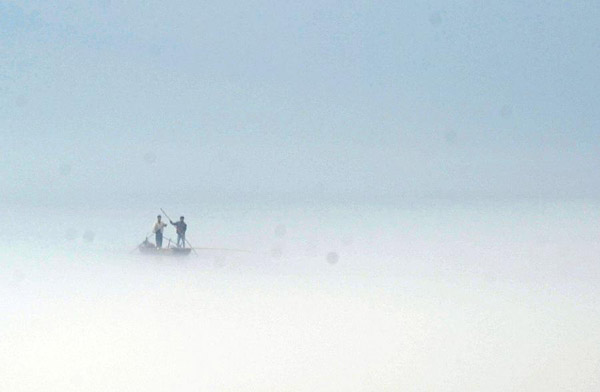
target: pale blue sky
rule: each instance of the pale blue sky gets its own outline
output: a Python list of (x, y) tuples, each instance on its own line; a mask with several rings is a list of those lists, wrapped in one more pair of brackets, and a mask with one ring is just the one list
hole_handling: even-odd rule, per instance
[(163, 201), (182, 193), (181, 201), (253, 197), (343, 200), (396, 199), (409, 195), (557, 196), (600, 196), (599, 163), (600, 3), (591, 1), (482, 2), (478, 1), (373, 2), (361, 1), (280, 2), (184, 1), (169, 2), (100, 0), (95, 2), (0, 1), (0, 196), (10, 199), (71, 201), (75, 200), (138, 199)]

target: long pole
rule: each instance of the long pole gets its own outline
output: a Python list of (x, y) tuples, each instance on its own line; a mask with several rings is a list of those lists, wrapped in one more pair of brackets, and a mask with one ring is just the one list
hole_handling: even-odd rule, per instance
[(255, 253), (255, 252), (248, 250), (241, 249), (225, 248), (205, 247), (197, 247), (193, 249), (204, 250), (208, 250), (225, 251), (238, 252), (251, 253)]
[[(198, 255), (198, 254), (190, 242), (186, 239), (185, 240), (185, 241), (196, 255)], [(161, 207), (160, 209), (161, 211), (170, 222), (172, 222), (171, 218), (168, 215)]]

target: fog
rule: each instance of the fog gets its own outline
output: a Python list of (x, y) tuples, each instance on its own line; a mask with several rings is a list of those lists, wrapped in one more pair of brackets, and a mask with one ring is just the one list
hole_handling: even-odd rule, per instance
[(2, 135), (0, 176), (3, 197), (12, 200), (75, 202), (114, 200), (152, 201), (160, 196), (170, 200), (272, 198), (310, 200), (397, 200), (400, 196), (431, 197), (598, 197), (600, 188), (597, 175), (599, 112), (594, 105), (600, 85), (597, 66), (600, 55), (597, 44), (599, 7), (592, 3), (520, 2), (480, 5), (469, 1), (384, 3), (376, 5), (369, 2), (307, 2), (283, 5), (263, 0), (242, 5), (235, 2), (131, 2), (111, 1), (1, 2), (0, 124)]
[[(172, 2), (99, 0), (91, 2), (0, 1), (0, 213), (6, 226), (0, 244), (0, 384), (2, 391), (229, 391), (233, 390), (352, 391), (597, 391), (600, 387), (600, 263), (600, 182), (595, 170), (600, 162), (600, 112), (597, 108), (600, 6), (590, 2), (505, 2), (485, 5), (472, 2), (305, 2), (291, 5), (272, 2)], [(172, 219), (184, 214), (193, 251), (188, 257), (142, 255), (137, 247), (146, 238), (153, 242), (152, 226), (162, 207)], [(174, 227), (167, 227), (165, 247), (177, 238)]]
[[(201, 249), (187, 258), (141, 256), (133, 249), (153, 223), (145, 210), (102, 210), (2, 211), (9, 220), (27, 222), (13, 238), (2, 242), (0, 373), (3, 389), (12, 391), (51, 390), (61, 391), (121, 389), (150, 391), (183, 390), (401, 390), (597, 390), (600, 349), (598, 294), (598, 203), (471, 203), (441, 202), (400, 206), (300, 206), (210, 206), (209, 213), (197, 213), (207, 206), (189, 206), (190, 241), (197, 247), (237, 247), (248, 252)], [(52, 222), (53, 232), (48, 236), (48, 222)]]

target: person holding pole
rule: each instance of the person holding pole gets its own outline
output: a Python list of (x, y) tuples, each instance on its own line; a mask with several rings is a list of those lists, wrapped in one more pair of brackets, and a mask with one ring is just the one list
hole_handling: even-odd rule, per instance
[(157, 215), (157, 221), (154, 226), (153, 231), (155, 234), (156, 244), (157, 248), (162, 248), (163, 234), (164, 229), (167, 225), (161, 220), (161, 215)]
[(177, 237), (177, 246), (185, 248), (186, 241), (185, 238), (185, 234), (187, 229), (187, 225), (184, 221), (184, 216), (181, 216), (179, 221), (177, 222), (170, 221), (171, 224), (176, 227)]
[[(198, 254), (193, 246), (190, 242), (186, 240), (185, 235), (185, 233), (187, 229), (187, 225), (183, 222), (184, 218), (185, 217), (180, 217), (180, 222), (183, 223), (183, 235), (180, 237), (178, 235), (178, 239), (181, 238), (181, 241), (183, 244), (184, 249), (185, 247), (186, 242), (187, 244), (192, 250), (196, 255)], [(171, 220), (166, 212), (161, 208), (161, 212), (171, 221)], [(175, 223), (171, 222), (175, 225), (177, 225)]]

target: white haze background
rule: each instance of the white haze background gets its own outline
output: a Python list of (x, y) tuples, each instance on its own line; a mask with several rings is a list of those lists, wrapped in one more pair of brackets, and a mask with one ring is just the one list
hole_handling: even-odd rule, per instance
[[(4, 391), (196, 391), (201, 390), (386, 391), (596, 391), (600, 388), (599, 223), (599, 124), (600, 5), (593, 2), (335, 2), (146, 2), (108, 0), (92, 2), (0, 1), (0, 211), (5, 229), (0, 241), (0, 389)], [(173, 217), (184, 214), (189, 224), (188, 238), (195, 246), (243, 249), (251, 252), (202, 250), (186, 259), (145, 258), (133, 249), (146, 237), (161, 206)]]

